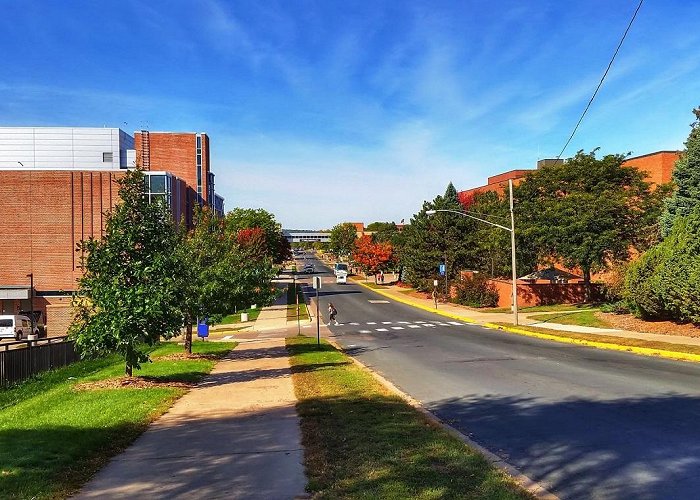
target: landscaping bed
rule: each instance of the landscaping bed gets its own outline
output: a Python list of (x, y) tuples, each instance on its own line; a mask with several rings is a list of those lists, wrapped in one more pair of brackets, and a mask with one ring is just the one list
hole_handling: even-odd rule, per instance
[(0, 490), (2, 498), (65, 498), (78, 489), (113, 456), (121, 452), (193, 384), (210, 372), (216, 360), (230, 351), (236, 343), (194, 342), (194, 357), (180, 356), (183, 347), (174, 343), (161, 344), (150, 353), (154, 363), (145, 363), (131, 380), (123, 376), (124, 360), (117, 356), (81, 361), (60, 369), (42, 374), (34, 379), (0, 392)]
[(427, 499), (450, 498), (521, 499), (533, 498), (503, 472), (489, 464), (485, 458), (432, 422), (410, 405), (376, 381), (370, 373), (355, 364), (348, 357), (325, 342), (318, 348), (314, 337), (287, 338), (287, 346), (290, 352), (295, 391), (299, 401), (297, 407), (301, 418), (302, 440), (305, 450), (305, 465), (309, 482), (308, 489), (314, 498), (410, 498)]
[(689, 323), (678, 323), (670, 321), (647, 321), (637, 318), (630, 314), (616, 314), (599, 312), (597, 315), (606, 322), (612, 325), (613, 328), (627, 330), (669, 335), (675, 335), (691, 337), (700, 337), (700, 328)]
[(528, 316), (528, 319), (543, 322), (592, 327), (601, 328), (614, 328), (611, 324), (597, 315), (597, 311), (593, 310), (585, 310), (569, 312), (564, 311), (551, 314), (537, 314)]

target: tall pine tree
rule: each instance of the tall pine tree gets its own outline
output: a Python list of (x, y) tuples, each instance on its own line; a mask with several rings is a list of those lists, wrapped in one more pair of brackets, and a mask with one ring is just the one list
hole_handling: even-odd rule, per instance
[(700, 203), (700, 107), (693, 109), (696, 119), (691, 125), (691, 130), (686, 143), (686, 149), (676, 164), (673, 174), (673, 180), (676, 185), (676, 190), (672, 196), (665, 200), (663, 212), (660, 219), (661, 232), (664, 237), (669, 235), (676, 218), (688, 216)]

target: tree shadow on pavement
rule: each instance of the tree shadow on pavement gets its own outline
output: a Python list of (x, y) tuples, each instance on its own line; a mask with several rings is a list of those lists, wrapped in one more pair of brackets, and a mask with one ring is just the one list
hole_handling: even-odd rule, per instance
[(480, 444), (497, 453), (534, 480), (543, 482), (564, 498), (695, 498), (700, 488), (700, 425), (700, 398), (674, 394), (659, 397), (644, 397), (599, 401), (580, 398), (573, 398), (559, 402), (544, 401), (527, 397), (467, 397), (440, 401), (430, 405), (430, 410), (443, 420), (471, 436)]

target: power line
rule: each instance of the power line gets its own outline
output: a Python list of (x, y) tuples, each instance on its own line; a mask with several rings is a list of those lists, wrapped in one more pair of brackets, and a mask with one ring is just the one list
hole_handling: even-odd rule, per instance
[(640, 0), (638, 5), (621, 39), (604, 73), (600, 81), (588, 103), (567, 141), (556, 159), (559, 160), (571, 141), (596, 96), (604, 81), (621, 47), (644, 1)]

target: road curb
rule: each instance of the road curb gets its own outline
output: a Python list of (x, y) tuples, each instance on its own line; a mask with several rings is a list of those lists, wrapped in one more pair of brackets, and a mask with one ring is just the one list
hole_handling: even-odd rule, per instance
[(352, 281), (378, 294), (404, 304), (443, 316), (492, 329), (530, 337), (576, 345), (636, 354), (651, 357), (670, 359), (675, 361), (700, 362), (700, 354), (685, 353), (661, 349), (640, 347), (572, 338), (558, 335), (530, 331), (515, 327), (510, 327), (489, 322), (481, 323), (467, 317), (444, 312), (418, 304), (386, 292), (372, 288), (356, 280)]
[(597, 348), (599, 349), (633, 353), (650, 357), (660, 357), (677, 361), (700, 362), (700, 354), (685, 353), (660, 349), (630, 346), (605, 342), (600, 342), (573, 338), (551, 334), (536, 332), (515, 327), (510, 327), (493, 323), (484, 323), (482, 326), (520, 335), (571, 344)]
[(548, 491), (545, 487), (530, 478), (497, 455), (474, 441), (453, 426), (445, 422), (425, 408), (421, 403), (400, 389), (390, 381), (351, 355), (333, 338), (325, 338), (329, 343), (338, 350), (346, 355), (358, 366), (367, 372), (384, 387), (401, 398), (412, 407), (418, 411), (433, 424), (442, 428), (451, 435), (464, 443), (485, 457), (490, 464), (504, 472), (520, 486), (537, 498), (543, 500), (560, 500), (557, 496)]

